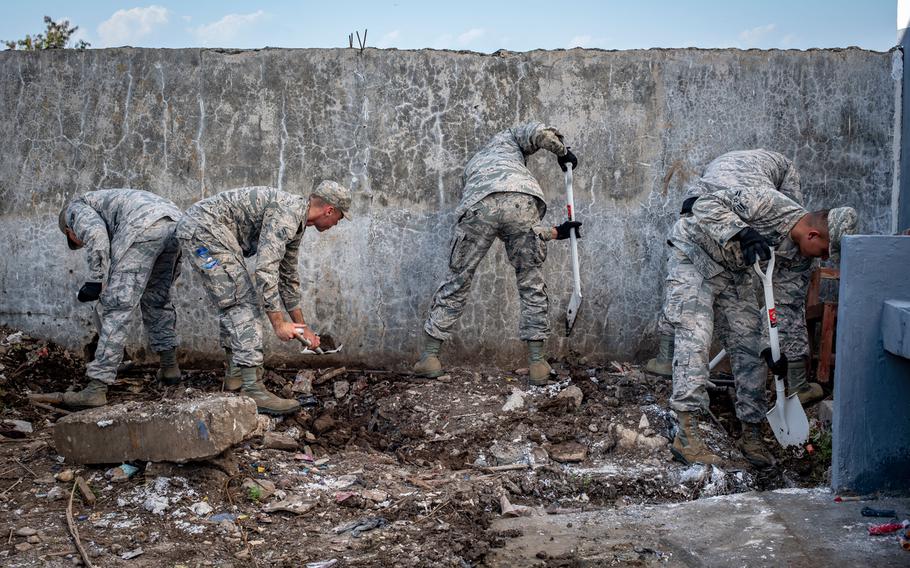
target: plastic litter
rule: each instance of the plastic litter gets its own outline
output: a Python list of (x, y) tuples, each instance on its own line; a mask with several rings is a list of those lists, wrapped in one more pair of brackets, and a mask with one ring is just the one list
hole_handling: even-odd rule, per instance
[(359, 538), (362, 533), (386, 526), (388, 522), (384, 517), (364, 517), (346, 525), (339, 526), (333, 529), (336, 534), (342, 534), (350, 531), (352, 537)]
[(861, 511), (861, 515), (865, 517), (876, 517), (887, 518), (896, 517), (896, 511), (892, 509), (877, 509), (869, 507), (864, 507)]

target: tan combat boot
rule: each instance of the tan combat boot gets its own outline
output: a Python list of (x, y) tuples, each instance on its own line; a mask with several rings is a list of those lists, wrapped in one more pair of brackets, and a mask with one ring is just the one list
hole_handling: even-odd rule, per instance
[(164, 384), (172, 386), (179, 384), (182, 374), (177, 362), (176, 351), (175, 349), (159, 352), (160, 362), (160, 367), (157, 373), (157, 379)]
[(424, 344), (420, 359), (412, 368), (415, 375), (427, 378), (435, 378), (443, 375), (444, 371), (438, 356), (443, 341), (433, 337), (424, 331)]
[(109, 387), (104, 383), (93, 378), (86, 387), (80, 391), (67, 391), (62, 394), (62, 403), (68, 406), (78, 408), (90, 408), (103, 406), (107, 404), (106, 393)]
[(672, 365), (674, 353), (674, 345), (675, 337), (671, 335), (660, 335), (659, 349), (657, 357), (649, 360), (645, 366), (645, 370), (650, 373), (672, 378)]
[(261, 413), (273, 415), (282, 415), (296, 413), (300, 408), (300, 403), (295, 400), (281, 398), (273, 394), (266, 389), (263, 383), (259, 380), (261, 367), (239, 367), (242, 380), (241, 394), (250, 397), (256, 402), (257, 410)]
[(700, 435), (696, 413), (676, 411), (679, 422), (679, 426), (670, 449), (675, 458), (687, 465), (698, 463), (709, 465), (720, 464), (722, 460), (708, 449)]
[(760, 468), (764, 468), (772, 466), (775, 462), (774, 458), (765, 446), (761, 431), (761, 423), (742, 423), (743, 430), (742, 435), (737, 444), (745, 459), (754, 466)]
[(806, 364), (805, 359), (800, 359), (789, 363), (787, 377), (788, 395), (796, 393), (801, 403), (804, 407), (811, 405), (823, 399), (825, 394), (821, 386), (817, 383), (809, 383), (807, 379)]
[(228, 365), (223, 384), (223, 390), (228, 391), (236, 391), (242, 387), (242, 380), (240, 370), (241, 369), (234, 364), (232, 358), (232, 350), (226, 347), (225, 349)]
[(529, 379), (530, 386), (543, 386), (548, 385), (552, 370), (549, 364), (543, 355), (543, 351), (544, 341), (527, 341), (528, 349)]

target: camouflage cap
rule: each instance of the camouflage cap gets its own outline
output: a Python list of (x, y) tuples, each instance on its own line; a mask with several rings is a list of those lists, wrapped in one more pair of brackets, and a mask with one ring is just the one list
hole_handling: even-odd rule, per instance
[(329, 204), (340, 210), (345, 218), (351, 219), (350, 211), (352, 200), (352, 193), (349, 189), (333, 181), (324, 180), (313, 190), (312, 195), (320, 197)]
[(67, 211), (69, 207), (70, 203), (68, 201), (62, 208), (59, 214), (58, 219), (58, 225), (60, 230), (66, 237), (68, 247), (72, 250), (77, 250), (78, 248), (72, 242), (66, 234), (66, 229), (68, 228), (69, 224), (67, 216)]
[(851, 207), (840, 207), (838, 208), (830, 209), (827, 218), (829, 238), (829, 255), (834, 258), (838, 257), (840, 252), (841, 238), (845, 235), (850, 235), (855, 233), (857, 224), (857, 212)]

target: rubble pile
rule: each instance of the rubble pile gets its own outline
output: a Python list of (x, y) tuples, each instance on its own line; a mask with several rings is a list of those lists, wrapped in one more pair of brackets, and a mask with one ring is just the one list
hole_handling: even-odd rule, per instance
[[(189, 434), (174, 435), (182, 426), (146, 420), (134, 427), (128, 414), (154, 416), (158, 408), (193, 409), (208, 400), (237, 399), (230, 393), (211, 398), (221, 388), (220, 371), (189, 372), (183, 384), (166, 388), (153, 382), (154, 369), (132, 369), (108, 395), (116, 405), (63, 417), (48, 410), (29, 406), (21, 394), (42, 386), (46, 376), (57, 372), (55, 388), (82, 376), (77, 357), (68, 368), (58, 362), (69, 361), (56, 347), (44, 346), (56, 354), (50, 371), (37, 362), (14, 383), (18, 389), (0, 416), (5, 431), (0, 444), (0, 530), (11, 537), (0, 548), (0, 562), (19, 566), (68, 565), (80, 561), (64, 517), (72, 490), (74, 523), (94, 564), (115, 565), (127, 559), (134, 565), (476, 566), (508, 536), (486, 530), (495, 519), (675, 502), (754, 489), (814, 485), (823, 479), (824, 468), (818, 455), (780, 454), (781, 466), (759, 473), (747, 466), (725, 427), (732, 423), (732, 406), (724, 393), (715, 396), (718, 421), (702, 424), (707, 443), (727, 460), (723, 467), (684, 466), (671, 460), (667, 445), (673, 434), (673, 421), (666, 409), (669, 381), (617, 363), (605, 368), (556, 363), (559, 382), (546, 387), (527, 387), (524, 370), (456, 369), (436, 380), (420, 380), (396, 373), (339, 368), (269, 371), (264, 378), (272, 391), (301, 399), (305, 410), (284, 419), (255, 414), (239, 439), (218, 456), (182, 455), (196, 444)], [(107, 428), (118, 429), (120, 438), (160, 436), (168, 459), (123, 452), (117, 463), (86, 464), (64, 448), (77, 448), (79, 435), (62, 444), (69, 423), (91, 428), (96, 451)], [(197, 439), (214, 424), (209, 414), (192, 425)], [(2, 360), (28, 361), (28, 354), (10, 360), (11, 343)]]

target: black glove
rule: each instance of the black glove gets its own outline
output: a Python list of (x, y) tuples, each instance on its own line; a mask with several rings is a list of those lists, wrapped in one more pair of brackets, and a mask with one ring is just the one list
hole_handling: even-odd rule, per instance
[(739, 241), (743, 257), (746, 265), (751, 266), (755, 264), (756, 260), (768, 260), (771, 255), (771, 249), (766, 239), (754, 229), (750, 227), (746, 227), (734, 236), (734, 239)]
[(582, 223), (577, 221), (566, 221), (556, 227), (557, 233), (556, 240), (568, 239), (573, 228), (574, 229), (576, 238), (581, 238), (579, 229)]
[(566, 164), (571, 163), (573, 170), (577, 168), (578, 164), (578, 160), (576, 156), (571, 152), (570, 148), (566, 147), (567, 153), (563, 156), (558, 156), (557, 159), (559, 166), (563, 172), (567, 171), (567, 167)]
[(98, 300), (102, 289), (102, 284), (99, 282), (86, 282), (80, 289), (77, 298), (79, 302), (89, 302)]
[(760, 353), (769, 368), (775, 376), (786, 377), (788, 370), (788, 360), (786, 356), (782, 351), (780, 354), (780, 358), (776, 363), (772, 359), (771, 347), (765, 349)]

